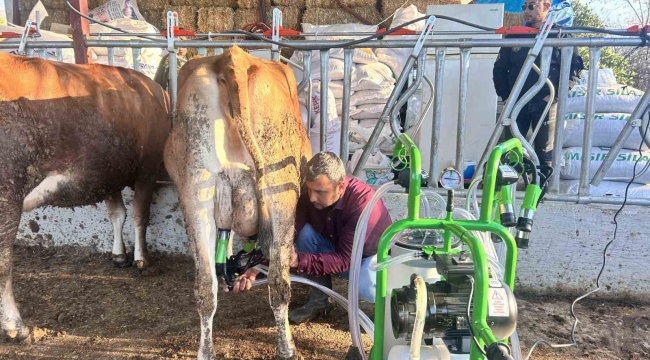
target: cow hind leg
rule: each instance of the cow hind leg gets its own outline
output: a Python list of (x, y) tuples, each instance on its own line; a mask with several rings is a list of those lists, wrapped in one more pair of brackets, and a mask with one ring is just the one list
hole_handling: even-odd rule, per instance
[(269, 278), (268, 284), (270, 304), (275, 318), (277, 333), (277, 340), (276, 359), (281, 360), (302, 360), (303, 358), (297, 351), (292, 336), (288, 319), (288, 307), (291, 295), (290, 272), (290, 260), (292, 247), (293, 233), (293, 217), (296, 211), (290, 211), (284, 208), (281, 212), (276, 212), (272, 222), (273, 234), (273, 241), (270, 242), (270, 255)]
[(121, 192), (116, 192), (108, 197), (104, 202), (106, 206), (109, 217), (113, 227), (113, 244), (111, 258), (113, 265), (117, 267), (127, 267), (130, 265), (127, 259), (123, 238), (123, 228), (126, 218), (126, 208), (124, 204)]
[(214, 360), (215, 356), (212, 338), (212, 325), (217, 306), (218, 282), (214, 265), (216, 238), (216, 225), (214, 217), (214, 181), (207, 181), (180, 187), (180, 193), (182, 208), (186, 224), (187, 235), (196, 267), (195, 282), (195, 294), (196, 298), (201, 330), (197, 360)]
[(15, 303), (12, 286), (13, 247), (20, 221), (22, 208), (21, 205), (10, 200), (15, 194), (6, 194), (0, 193), (0, 327), (9, 339), (21, 341), (29, 337), (30, 331), (21, 318)]
[(150, 218), (150, 209), (155, 185), (155, 181), (140, 181), (135, 183), (135, 192), (133, 206), (134, 225), (135, 229), (134, 256), (133, 265), (142, 270), (148, 266), (147, 251), (146, 234)]

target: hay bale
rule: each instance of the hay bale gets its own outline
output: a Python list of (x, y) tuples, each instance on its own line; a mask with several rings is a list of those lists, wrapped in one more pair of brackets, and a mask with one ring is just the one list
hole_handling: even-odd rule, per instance
[(405, 4), (405, 0), (380, 0), (381, 4), (383, 19), (392, 16), (397, 9), (401, 7), (406, 7), (411, 5), (415, 5), (420, 13), (426, 14), (426, 7), (429, 5), (440, 5), (461, 4), (461, 0), (408, 0)]
[(304, 9), (305, 7), (305, 0), (272, 0), (273, 7), (274, 6), (276, 6), (281, 8), (284, 7), (296, 7), (300, 9)]
[(152, 25), (156, 27), (158, 30), (163, 31), (165, 30), (167, 25), (166, 22), (166, 17), (164, 20), (160, 15), (162, 11), (163, 13), (163, 9), (156, 9), (152, 10), (144, 10), (140, 12), (144, 17), (147, 22)]
[(138, 8), (139, 8), (141, 12), (146, 11), (156, 11), (168, 8), (172, 5), (169, 0), (144, 0), (146, 1), (142, 1), (138, 2)]
[[(361, 21), (343, 9), (338, 9), (308, 8), (304, 13), (302, 23), (307, 23), (315, 25), (343, 24), (354, 23), (361, 23)], [(356, 7), (352, 9), (372, 24), (377, 24), (382, 20), (378, 10), (374, 7)]]
[[(241, 29), (248, 24), (258, 22), (258, 9), (236, 9), (234, 17), (234, 29)], [(302, 9), (295, 7), (285, 7), (283, 10), (282, 20), (283, 18), (283, 28), (299, 30), (302, 16)], [(267, 19), (267, 23), (270, 27), (272, 23), (272, 8), (268, 8), (266, 13)]]
[(197, 23), (198, 31), (202, 33), (213, 32), (224, 32), (233, 29), (234, 23), (234, 11), (229, 7), (216, 7), (214, 8), (201, 8), (198, 12), (198, 21)]
[[(341, 7), (336, 0), (305, 0), (305, 4), (307, 9), (314, 8), (322, 8), (341, 9)], [(341, 3), (345, 5), (350, 7), (375, 6), (377, 2), (374, 0), (340, 0)]]
[(162, 14), (162, 20), (165, 25), (167, 22), (167, 11), (176, 11), (178, 14), (179, 27), (190, 30), (196, 30), (196, 24), (198, 8), (191, 6), (183, 6), (171, 7), (171, 6), (163, 10)]
[[(66, 2), (63, 0), (41, 0), (42, 3), (49, 13), (51, 13), (51, 10), (61, 10), (68, 9)], [(31, 7), (30, 10), (28, 11), (31, 11)]]
[[(236, 4), (238, 9), (256, 9), (258, 6), (259, 1), (257, 0), (236, 0)], [(271, 7), (271, 0), (264, 0), (265, 5), (266, 9)]]
[(228, 7), (235, 8), (237, 5), (236, 0), (168, 0), (172, 6), (194, 6), (198, 8), (209, 8)]
[(503, 26), (507, 27), (518, 26), (522, 26), (524, 22), (524, 18), (523, 13), (513, 13), (505, 12), (504, 15)]
[[(109, 1), (107, 0), (87, 0), (88, 9), (89, 11), (94, 9), (102, 5), (107, 2)], [(138, 4), (138, 8), (140, 6), (139, 2)]]
[(70, 25), (70, 12), (67, 10), (48, 10), (48, 16), (41, 23), (41, 28), (47, 30), (51, 28), (51, 23), (57, 23), (66, 25)]

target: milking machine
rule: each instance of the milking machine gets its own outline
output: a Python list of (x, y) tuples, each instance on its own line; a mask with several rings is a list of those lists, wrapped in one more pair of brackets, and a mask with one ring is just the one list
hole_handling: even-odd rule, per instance
[[(483, 360), (521, 359), (516, 329), (518, 310), (513, 292), (518, 248), (528, 248), (536, 207), (544, 196), (548, 172), (542, 173), (524, 151), (521, 141), (515, 138), (501, 143), (492, 149), (482, 171), (482, 199), (478, 218), (467, 210), (454, 207), (454, 191), (462, 186), (462, 177), (456, 169), (448, 168), (441, 174), (440, 185), (447, 190), (447, 200), (430, 189), (420, 188), (428, 179), (428, 174), (422, 170), (419, 150), (408, 134), (399, 130), (398, 112), (421, 83), (424, 74), (425, 52), (421, 51), (426, 37), (431, 34), (435, 17), (430, 16), (406, 65), (366, 148), (372, 148), (385, 123), (389, 123), (396, 140), (393, 157), (397, 179), (380, 187), (362, 213), (355, 232), (350, 269), (348, 299), (329, 289), (297, 276), (291, 276), (291, 280), (309, 284), (327, 293), (348, 309), (352, 344), (347, 359), (395, 360), (400, 359), (427, 360)], [(359, 308), (358, 293), (360, 266), (369, 215), (377, 202), (386, 194), (395, 191), (408, 193), (407, 218), (395, 222), (386, 229), (379, 240), (376, 262), (370, 265), (377, 275), (374, 325)], [(231, 289), (236, 276), (255, 266), (266, 273), (261, 254), (252, 241), (236, 255), (226, 258), (229, 230), (219, 230), (216, 258), (217, 273)], [(514, 186), (522, 179), (526, 188), (524, 200), (518, 218), (514, 211)], [(369, 356), (365, 352), (361, 339), (360, 326), (375, 340)], [(433, 197), (444, 209), (437, 219), (431, 212), (427, 197)], [(413, 68), (417, 69), (415, 81), (401, 94)], [(467, 196), (469, 204), (472, 188), (478, 181), (471, 186)], [(256, 281), (255, 286), (267, 281), (263, 279)], [(420, 216), (421, 203), (425, 214)]]

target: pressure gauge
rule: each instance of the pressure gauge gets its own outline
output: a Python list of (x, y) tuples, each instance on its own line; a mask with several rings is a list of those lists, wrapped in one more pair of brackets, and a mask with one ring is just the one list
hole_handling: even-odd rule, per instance
[(461, 186), (462, 178), (460, 172), (455, 169), (450, 167), (444, 170), (443, 171), (440, 178), (440, 182), (443, 188), (448, 189), (457, 189)]

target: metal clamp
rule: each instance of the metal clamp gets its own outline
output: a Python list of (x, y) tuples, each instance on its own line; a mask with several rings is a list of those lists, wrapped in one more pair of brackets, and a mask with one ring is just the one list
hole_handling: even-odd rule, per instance
[(176, 53), (177, 51), (174, 46), (175, 33), (174, 32), (178, 25), (178, 12), (167, 11), (167, 51)]
[(27, 20), (26, 23), (25, 27), (22, 34), (20, 42), (18, 51), (19, 55), (25, 55), (25, 48), (27, 40), (28, 39), (32, 23), (31, 20)]
[[(272, 33), (272, 40), (277, 42), (280, 41), (280, 32), (282, 25), (282, 11), (278, 8), (274, 8), (273, 12)], [(279, 61), (280, 56), (279, 55), (279, 46), (276, 44), (272, 44), (272, 61)]]

